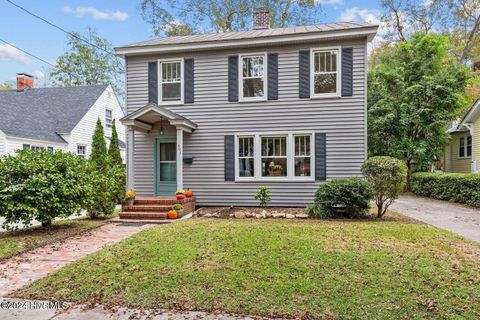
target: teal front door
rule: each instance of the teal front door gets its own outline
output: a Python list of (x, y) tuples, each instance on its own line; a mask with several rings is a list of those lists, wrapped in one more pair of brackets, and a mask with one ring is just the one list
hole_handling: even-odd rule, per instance
[(174, 196), (176, 189), (176, 139), (173, 137), (161, 137), (157, 139), (156, 148), (157, 155), (156, 156), (156, 168), (157, 166), (156, 175), (156, 195), (161, 196)]

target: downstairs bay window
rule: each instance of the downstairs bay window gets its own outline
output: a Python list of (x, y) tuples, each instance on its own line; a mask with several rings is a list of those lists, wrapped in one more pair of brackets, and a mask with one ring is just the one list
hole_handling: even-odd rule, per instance
[(266, 134), (258, 133), (256, 134), (237, 135), (235, 140), (236, 172), (236, 180), (239, 181), (307, 181), (314, 181), (313, 164), (313, 133), (284, 133)]

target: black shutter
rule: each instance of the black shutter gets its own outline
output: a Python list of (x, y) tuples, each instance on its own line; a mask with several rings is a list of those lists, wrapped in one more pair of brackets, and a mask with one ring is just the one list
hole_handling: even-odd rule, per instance
[(342, 86), (342, 96), (353, 96), (353, 48), (349, 48), (342, 48), (341, 60), (341, 74), (342, 78), (341, 82)]
[(228, 101), (230, 102), (234, 102), (238, 101), (238, 56), (229, 56), (228, 59)]
[(235, 179), (235, 149), (234, 151), (235, 140), (234, 135), (226, 135), (224, 138), (224, 171), (225, 181), (234, 181)]
[(326, 134), (317, 132), (315, 135), (315, 180), (319, 181), (320, 180), (326, 180)]
[(157, 62), (149, 62), (148, 65), (148, 102), (158, 104), (158, 77), (157, 66)]
[(193, 58), (191, 59), (185, 59), (184, 62), (184, 103), (194, 103), (194, 60)]
[(303, 50), (299, 52), (299, 98), (310, 98), (310, 50)]
[(267, 71), (268, 77), (268, 100), (278, 100), (278, 54), (276, 53), (269, 53), (268, 56), (268, 73)]

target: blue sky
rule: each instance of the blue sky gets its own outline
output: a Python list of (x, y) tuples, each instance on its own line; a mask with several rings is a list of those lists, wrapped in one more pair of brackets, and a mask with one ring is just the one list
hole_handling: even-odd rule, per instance
[[(11, 0), (36, 14), (68, 30), (84, 32), (88, 26), (95, 28), (100, 35), (106, 38), (115, 46), (126, 44), (147, 39), (152, 37), (150, 26), (142, 20), (138, 7), (140, 1), (132, 0), (104, 0), (100, 1), (50, 0), (46, 1), (22, 0)], [(54, 63), (55, 59), (65, 51), (65, 45), (66, 35), (62, 32), (20, 10), (4, 0), (0, 0), (0, 38), (45, 60)], [(365, 21), (377, 23), (381, 10), (379, 1), (341, 0), (318, 0), (322, 5), (324, 14), (318, 19), (322, 22), (347, 21)], [(36, 76), (38, 86), (49, 85), (49, 79), (44, 77), (49, 69), (48, 65), (24, 54), (13, 48), (0, 42), (0, 83), (13, 81), (17, 72), (27, 72)]]

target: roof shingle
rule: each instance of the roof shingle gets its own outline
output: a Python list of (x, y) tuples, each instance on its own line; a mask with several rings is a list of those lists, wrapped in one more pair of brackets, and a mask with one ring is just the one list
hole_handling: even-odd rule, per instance
[(68, 87), (36, 88), (28, 89), (23, 92), (12, 90), (0, 91), (0, 130), (7, 135), (26, 138), (44, 140), (55, 142), (65, 142), (58, 133), (69, 133), (77, 124), (105, 90), (109, 85), (94, 85), (90, 86)]

